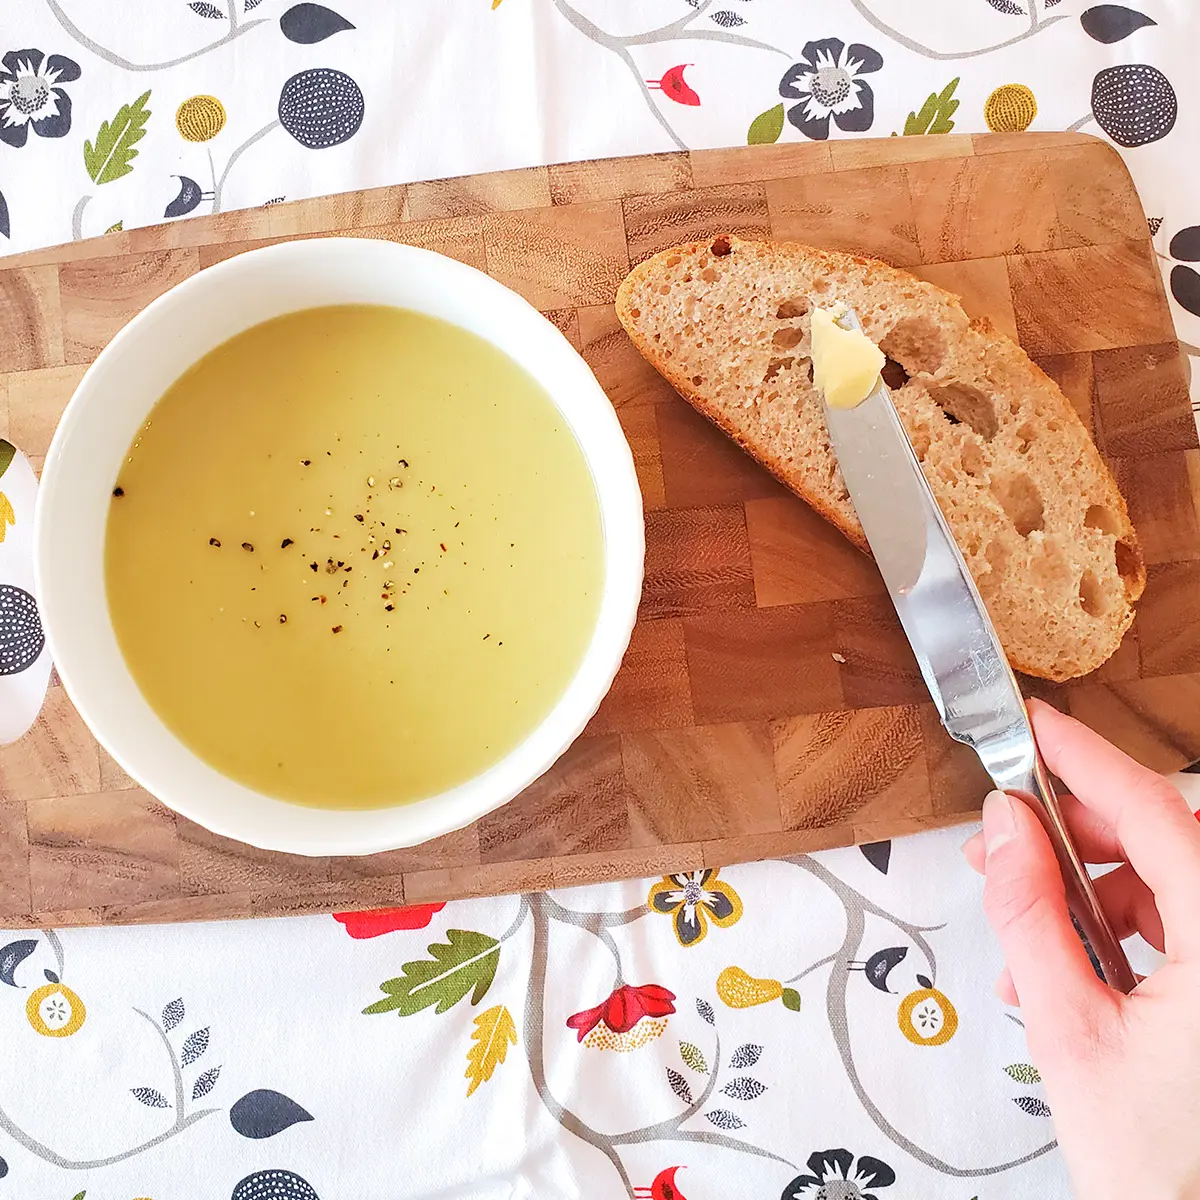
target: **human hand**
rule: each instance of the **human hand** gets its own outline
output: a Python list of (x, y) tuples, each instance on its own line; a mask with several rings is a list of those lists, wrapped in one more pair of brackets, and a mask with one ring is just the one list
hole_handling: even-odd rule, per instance
[(1068, 915), (1064, 886), (1050, 842), (1036, 814), (1022, 801), (994, 791), (984, 803), (984, 829), (963, 846), (969, 863), (985, 874), (984, 906), (1008, 964), (997, 983), (997, 994), (1008, 1003), (1020, 1003), (1031, 1056), (1041, 1073), (1059, 1142), (1078, 1195), (1089, 1200), (1195, 1200), (1200, 1197), (1200, 827), (1178, 791), (1160, 776), (1133, 761), (1089, 729), (1047, 705), (1033, 701), (1029, 711), (1045, 763), (1075, 794), (1062, 798), (1064, 815), (1085, 861), (1123, 864), (1095, 882), (1099, 897), (1119, 938), (1138, 933), (1167, 956), (1167, 962), (1126, 997), (1109, 988), (1096, 976)]

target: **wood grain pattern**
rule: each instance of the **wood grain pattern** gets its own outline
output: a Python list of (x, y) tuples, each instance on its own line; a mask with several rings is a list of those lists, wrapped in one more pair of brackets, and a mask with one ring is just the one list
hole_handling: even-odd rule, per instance
[(39, 467), (60, 414), (86, 366), (128, 318), (180, 278), (236, 254), (295, 237), (364, 236), (426, 247), (487, 271), (534, 302), (582, 353), (613, 402), (631, 447), (647, 510), (646, 579), (640, 616), (620, 673), (583, 735), (550, 771), (513, 802), (473, 825), (417, 847), (361, 858), (306, 858), (256, 851), (198, 828), (149, 797), (97, 746), (55, 681), (35, 730), (0, 753), (0, 923), (11, 926), (205, 919), (328, 911), (586, 883), (801, 852), (937, 827), (974, 816), (988, 785), (974, 753), (945, 736), (873, 565), (685, 404), (633, 348), (614, 316), (614, 291), (631, 263), (675, 241), (727, 232), (800, 239), (881, 256), (963, 296), (968, 312), (1019, 338), (1066, 393), (1113, 464), (1144, 542), (1151, 578), (1136, 624), (1115, 656), (1089, 678), (1064, 687), (1024, 680), (1027, 692), (1069, 710), (1159, 770), (1200, 757), (1200, 453), (1182, 365), (1141, 209), (1125, 168), (1110, 147), (1083, 135), (1028, 134), (794, 143), (572, 164), (400, 186), (182, 221), (0, 260), (0, 424)]

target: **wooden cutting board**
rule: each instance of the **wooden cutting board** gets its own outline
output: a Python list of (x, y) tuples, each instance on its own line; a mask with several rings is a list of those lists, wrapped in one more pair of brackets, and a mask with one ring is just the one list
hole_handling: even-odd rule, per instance
[(986, 783), (972, 756), (943, 735), (874, 567), (695, 414), (637, 355), (616, 321), (611, 301), (630, 265), (672, 243), (722, 232), (790, 239), (875, 255), (961, 294), (967, 307), (1015, 337), (1064, 388), (1117, 472), (1145, 546), (1151, 577), (1137, 623), (1116, 656), (1092, 677), (1063, 688), (1030, 682), (1030, 690), (1066, 708), (1157, 769), (1173, 769), (1200, 755), (1200, 458), (1184, 373), (1145, 219), (1129, 175), (1111, 147), (1081, 135), (1024, 134), (805, 143), (573, 164), (395, 187), (176, 222), (0, 261), (0, 429), (40, 465), (62, 407), (98, 350), (146, 303), (200, 268), (256, 246), (296, 237), (353, 234), (427, 246), (485, 270), (544, 310), (586, 357), (617, 409), (633, 450), (645, 499), (648, 545), (642, 614), (617, 683), (583, 736), (528, 792), (471, 827), (419, 847), (362, 858), (302, 858), (258, 851), (205, 832), (141, 792), (96, 745), (60, 687), (53, 686), (36, 729), (0, 754), (0, 926), (148, 921), (308, 912), (406, 903), (660, 873), (887, 837), (967, 818), (977, 811)]

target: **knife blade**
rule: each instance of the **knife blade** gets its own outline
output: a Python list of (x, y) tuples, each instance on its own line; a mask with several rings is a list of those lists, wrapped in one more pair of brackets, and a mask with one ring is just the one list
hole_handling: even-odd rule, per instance
[[(882, 376), (871, 393), (854, 408), (823, 408), (829, 436), (849, 494), (940, 718), (950, 736), (974, 749), (997, 788), (1029, 802), (1047, 830), (1062, 869), (1071, 913), (1091, 945), (1107, 983), (1126, 993), (1137, 981), (1075, 847), (1037, 747), (1021, 692), (973, 579), (927, 481)], [(845, 329), (862, 329), (856, 314), (849, 309), (837, 319)]]

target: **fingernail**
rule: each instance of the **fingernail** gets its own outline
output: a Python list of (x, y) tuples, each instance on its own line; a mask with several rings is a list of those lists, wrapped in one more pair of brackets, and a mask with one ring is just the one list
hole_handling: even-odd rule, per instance
[(989, 856), (1016, 836), (1015, 817), (1011, 798), (1006, 794), (997, 790), (988, 794), (983, 805), (983, 829), (986, 854)]

